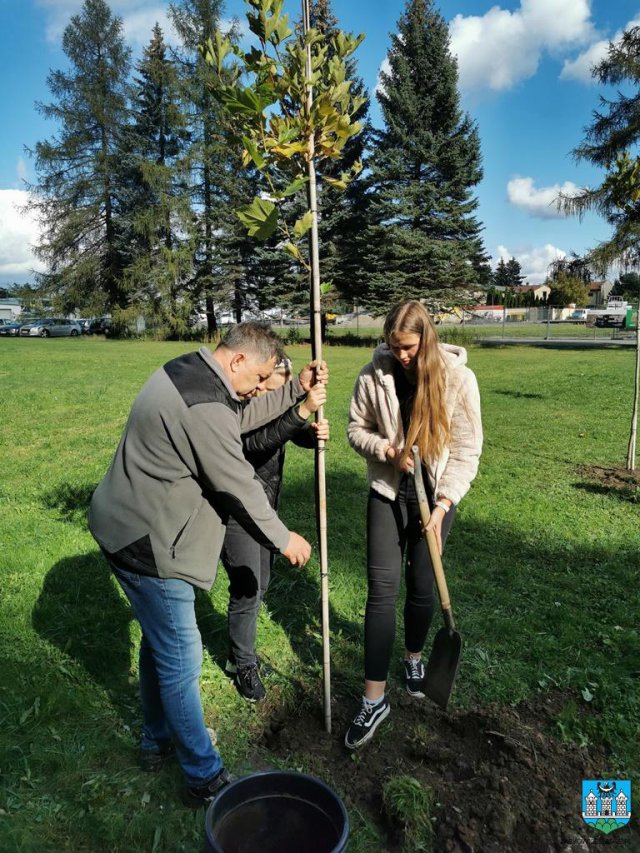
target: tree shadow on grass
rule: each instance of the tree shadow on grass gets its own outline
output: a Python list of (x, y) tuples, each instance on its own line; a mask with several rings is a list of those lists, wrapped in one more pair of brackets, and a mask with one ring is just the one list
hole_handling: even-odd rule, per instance
[(74, 483), (63, 482), (41, 496), (41, 501), (46, 508), (56, 510), (64, 521), (86, 527), (86, 518), (92, 496), (96, 488), (97, 483), (83, 484), (79, 485)]
[(516, 399), (533, 399), (540, 400), (545, 399), (545, 395), (537, 393), (522, 392), (517, 390), (509, 389), (499, 389), (492, 392), (496, 394)]
[(132, 611), (119, 593), (111, 572), (98, 550), (80, 556), (65, 558), (54, 565), (47, 575), (32, 613), (32, 625), (40, 636), (79, 664), (95, 682), (102, 686), (124, 720), (130, 720), (137, 709), (137, 691), (131, 680), (131, 647), (129, 627), (133, 617)]
[(602, 495), (613, 498), (617, 500), (634, 504), (640, 504), (640, 490), (636, 487), (631, 486), (627, 487), (613, 486), (602, 485), (590, 482), (579, 482), (573, 484), (574, 488), (593, 494)]

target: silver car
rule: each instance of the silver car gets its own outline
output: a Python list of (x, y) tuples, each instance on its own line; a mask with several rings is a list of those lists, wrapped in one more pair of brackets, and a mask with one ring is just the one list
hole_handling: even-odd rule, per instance
[(20, 328), (20, 336), (25, 337), (76, 336), (81, 335), (81, 328), (75, 321), (59, 318), (48, 318), (40, 320), (34, 320)]

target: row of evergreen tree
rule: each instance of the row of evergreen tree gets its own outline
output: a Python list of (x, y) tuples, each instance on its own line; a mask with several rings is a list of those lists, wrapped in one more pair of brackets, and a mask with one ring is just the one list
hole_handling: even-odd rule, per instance
[[(244, 308), (305, 305), (308, 288), (305, 274), (270, 241), (260, 245), (248, 237), (234, 212), (257, 194), (257, 175), (240, 168), (240, 150), (214, 92), (215, 77), (198, 50), (221, 26), (222, 0), (177, 0), (168, 7), (180, 43), (169, 49), (157, 24), (141, 57), (133, 66), (121, 23), (104, 0), (85, 0), (81, 12), (70, 19), (62, 40), (69, 67), (49, 73), (50, 103), (37, 105), (41, 114), (55, 122), (55, 134), (33, 148), (37, 179), (31, 187), (31, 206), (41, 220), (42, 236), (37, 252), (47, 269), (38, 282), (60, 311), (93, 314), (110, 313), (124, 326), (139, 312), (155, 318), (172, 336), (185, 333), (195, 310), (206, 313), (210, 334), (216, 331), (215, 308), (224, 303), (240, 316)], [(334, 298), (381, 311), (397, 297), (433, 297), (450, 302), (492, 280), (482, 240), (474, 189), (482, 177), (479, 135), (473, 120), (461, 110), (456, 60), (450, 55), (448, 27), (431, 0), (408, 0), (388, 53), (388, 71), (381, 74), (377, 94), (384, 121), (383, 129), (374, 129), (368, 119), (368, 99), (359, 111), (366, 130), (348, 145), (336, 174), (363, 158), (365, 171), (344, 193), (326, 186), (320, 196), (320, 235), (324, 279), (332, 282)], [(328, 0), (314, 0), (311, 24), (326, 33), (339, 28)], [(350, 67), (354, 88), (366, 94), (354, 61)]]

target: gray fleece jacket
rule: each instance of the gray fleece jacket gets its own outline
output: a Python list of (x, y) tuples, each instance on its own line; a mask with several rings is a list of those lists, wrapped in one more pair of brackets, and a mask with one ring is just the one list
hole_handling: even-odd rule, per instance
[(89, 514), (89, 528), (100, 546), (119, 564), (133, 572), (164, 578), (179, 578), (207, 590), (213, 584), (227, 520), (232, 515), (259, 543), (279, 552), (286, 548), (290, 533), (270, 505), (250, 463), (244, 457), (241, 435), (269, 423), (305, 396), (297, 378), (280, 389), (246, 402), (237, 397), (211, 353), (204, 348), (170, 361), (152, 375), (136, 398), (111, 466), (93, 494)]

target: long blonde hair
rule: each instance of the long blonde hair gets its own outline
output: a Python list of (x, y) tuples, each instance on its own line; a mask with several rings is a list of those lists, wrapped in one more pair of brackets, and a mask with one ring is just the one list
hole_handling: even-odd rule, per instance
[(421, 459), (425, 462), (436, 460), (450, 441), (450, 425), (445, 405), (445, 365), (440, 351), (437, 331), (427, 311), (419, 301), (408, 300), (394, 306), (385, 319), (384, 336), (386, 344), (391, 347), (392, 338), (398, 334), (414, 334), (421, 337), (416, 359), (416, 388), (406, 443), (403, 453), (403, 460), (409, 456), (413, 445), (418, 445)]

